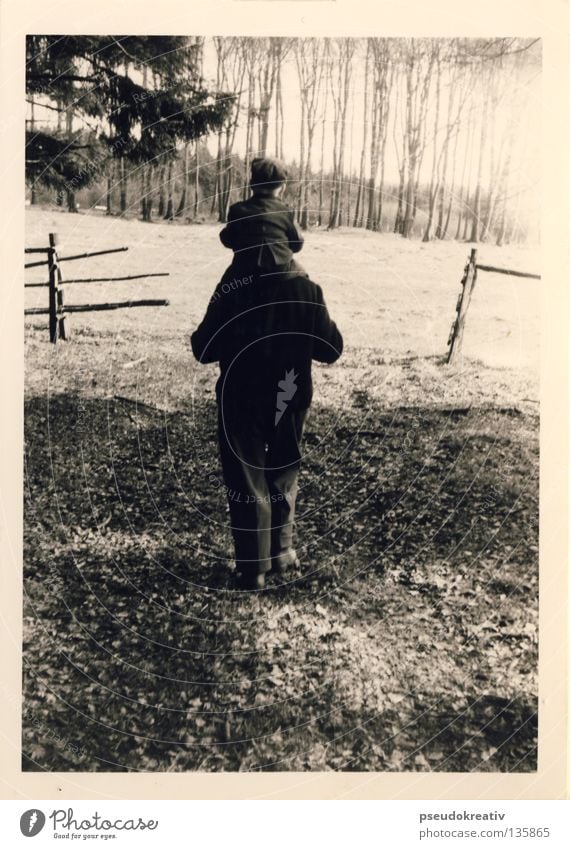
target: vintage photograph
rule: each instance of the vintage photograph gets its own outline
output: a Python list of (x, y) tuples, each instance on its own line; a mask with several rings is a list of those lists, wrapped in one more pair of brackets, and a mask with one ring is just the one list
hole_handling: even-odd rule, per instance
[(539, 415), (542, 40), (528, 37), (296, 37), (28, 34), (26, 40), (24, 517), (22, 770), (26, 772), (339, 772), (534, 773), (538, 764)]

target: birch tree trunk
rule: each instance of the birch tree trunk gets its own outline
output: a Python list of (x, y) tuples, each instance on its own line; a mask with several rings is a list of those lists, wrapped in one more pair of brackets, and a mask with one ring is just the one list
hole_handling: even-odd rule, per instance
[(452, 167), (451, 182), (446, 217), (441, 236), (442, 240), (447, 238), (453, 208), (456, 179), (457, 153), (459, 134), (459, 126), (455, 133), (453, 148), (452, 159)]
[(406, 55), (406, 128), (408, 161), (407, 166), (407, 184), (405, 194), (405, 205), (401, 227), (401, 233), (406, 238), (412, 237), (417, 208), (418, 190), (422, 163), (426, 145), (426, 116), (432, 77), (432, 69), (439, 51), (438, 40), (417, 39), (413, 38), (408, 41)]
[(258, 156), (267, 156), (270, 111), (277, 74), (277, 68), (280, 61), (281, 51), (280, 38), (270, 37), (267, 46), (263, 44), (261, 52), (265, 54), (265, 61), (260, 69), (259, 76), (260, 101), (258, 113), (259, 117), (259, 143)]
[(360, 159), (358, 183), (353, 224), (354, 227), (361, 227), (363, 217), (362, 213), (364, 188), (365, 171), (366, 153), (368, 141), (369, 113), (369, 64), (371, 47), (369, 39), (366, 44), (365, 72), (364, 85), (363, 124), (363, 138)]
[(164, 183), (165, 167), (162, 163), (158, 169), (158, 179), (159, 197), (157, 213), (160, 218), (163, 218), (165, 214), (166, 203), (165, 198), (165, 188)]
[(171, 221), (174, 220), (173, 184), (173, 158), (171, 157), (168, 163), (167, 178), (167, 204), (164, 218)]
[(275, 136), (275, 156), (278, 158), (282, 158), (282, 125), (283, 115), (282, 92), (281, 60), (277, 64), (276, 75), (275, 111), (275, 124), (274, 128)]
[(453, 115), (455, 84), (455, 79), (452, 74), (449, 96), (448, 99), (447, 120), (445, 137), (443, 143), (443, 156), (442, 177), (439, 188), (438, 197), (438, 220), (435, 235), (437, 239), (442, 239), (444, 230), (444, 218), (445, 206), (447, 198), (447, 188), (449, 161), (450, 143), (452, 133), (454, 128)]
[[(71, 213), (77, 213), (78, 209), (74, 190), (67, 188), (66, 190), (67, 210)], [(73, 110), (70, 104), (66, 110), (66, 134), (69, 138), (73, 132)]]
[(199, 203), (200, 185), (199, 181), (200, 167), (200, 159), (199, 138), (195, 138), (195, 163), (194, 186), (194, 192), (193, 215), (195, 221), (198, 217)]
[(472, 211), (471, 231), (469, 239), (470, 242), (479, 242), (481, 224), (481, 203), (482, 181), (483, 166), (487, 137), (487, 125), (489, 105), (489, 96), (487, 87), (484, 96), (484, 105), (481, 122), (479, 138), (479, 150), (477, 172)]
[[(238, 93), (232, 111), (227, 118), (223, 133), (225, 140), (223, 154), (223, 168), (221, 167), (222, 159), (221, 147), (219, 155), (220, 166), (219, 177), (218, 220), (222, 223), (226, 221), (234, 179), (234, 169), (232, 158), (240, 114), (246, 70), (246, 50), (243, 46), (241, 39), (235, 37), (230, 40), (228, 49), (223, 60), (223, 84)], [(248, 175), (246, 170), (244, 183), (246, 183)]]
[(182, 190), (178, 206), (176, 212), (176, 217), (181, 217), (186, 213), (189, 191), (189, 142), (185, 142), (184, 146), (183, 171)]
[(320, 102), (325, 61), (327, 57), (321, 41), (317, 39), (297, 39), (294, 44), (294, 51), (300, 92), (301, 110), (300, 143), (299, 182), (297, 197), (297, 204), (298, 216), (302, 229), (307, 229), (308, 225), (309, 189), (312, 164), (312, 152), (317, 122), (318, 107)]
[[(33, 94), (30, 97), (30, 130), (33, 135), (35, 132), (35, 102)], [(37, 195), (35, 185), (35, 180), (31, 183), (30, 198), (30, 204), (34, 206), (37, 202)]]
[[(382, 230), (384, 184), (386, 161), (386, 149), (390, 112), (391, 94), (394, 77), (394, 48), (392, 42), (388, 39), (373, 39), (372, 44), (375, 68), (374, 97), (375, 103), (372, 130), (376, 135), (375, 148), (375, 155), (376, 163), (373, 175), (374, 185), (374, 190), (371, 194), (373, 205), (370, 225), (373, 230)], [(376, 182), (379, 166), (380, 174), (379, 184), (376, 189)]]
[(250, 50), (250, 58), (249, 56), (250, 65), (248, 75), (248, 100), (247, 113), (246, 136), (246, 143), (244, 169), (244, 182), (242, 194), (244, 201), (249, 195), (249, 182), (250, 172), (253, 129), (254, 114), (254, 89), (253, 56)]
[(460, 239), (462, 235), (461, 231), (464, 224), (464, 219), (467, 220), (467, 216), (464, 212), (467, 207), (468, 192), (471, 181), (471, 172), (473, 156), (472, 148), (473, 134), (473, 110), (471, 106), (468, 115), (461, 181), (458, 203), (458, 216), (457, 227), (455, 235), (456, 240)]
[(346, 119), (347, 109), (350, 93), (350, 87), (354, 42), (348, 39), (340, 40), (338, 54), (339, 68), (338, 81), (339, 85), (336, 94), (333, 89), (333, 100), (335, 107), (335, 170), (333, 178), (334, 182), (331, 206), (331, 211), (328, 228), (332, 229), (338, 227), (341, 214), (342, 202), (341, 202), (344, 179), (344, 161), (346, 138)]
[(441, 83), (441, 60), (439, 55), (436, 61), (437, 66), (436, 77), (436, 91), (434, 121), (431, 179), (428, 200), (428, 218), (425, 229), (423, 238), (423, 242), (429, 242), (431, 238), (431, 229), (434, 217), (436, 198), (439, 188), (439, 181), (440, 177), (439, 172), (438, 142), (440, 113)]
[(323, 61), (325, 70), (324, 89), (324, 97), (321, 138), (320, 157), (319, 197), (318, 202), (317, 223), (320, 228), (323, 223), (324, 189), (324, 160), (325, 140), (327, 121), (328, 96), (330, 79), (329, 48), (328, 43), (325, 43), (325, 57)]

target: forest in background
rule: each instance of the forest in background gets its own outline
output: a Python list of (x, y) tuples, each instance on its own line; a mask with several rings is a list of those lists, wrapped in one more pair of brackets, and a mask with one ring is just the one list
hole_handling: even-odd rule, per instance
[(30, 203), (55, 203), (71, 212), (95, 207), (109, 215), (140, 216), (142, 220), (225, 221), (229, 204), (248, 194), (247, 177), (252, 157), (271, 154), (286, 160), (291, 176), (286, 195), (303, 228), (351, 226), (424, 239), (454, 239), (501, 244), (539, 240), (537, 201), (538, 118), (535, 98), (540, 76), (540, 41), (531, 39), (338, 38), (332, 39), (293, 38), (120, 36), (33, 36), (27, 42), (27, 78), (26, 171)]

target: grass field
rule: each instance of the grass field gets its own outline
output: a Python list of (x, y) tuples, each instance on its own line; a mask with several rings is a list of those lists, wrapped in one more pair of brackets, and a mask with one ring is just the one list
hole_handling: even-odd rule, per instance
[[(309, 233), (301, 261), (324, 290), (329, 309), (344, 334), (347, 349), (336, 366), (315, 368), (315, 399), (306, 430), (297, 533), (302, 570), (254, 597), (232, 591), (227, 507), (219, 487), (214, 404), (215, 369), (194, 363), (187, 342), (229, 257), (218, 241), (218, 227), (152, 224), (34, 209), (28, 211), (26, 245), (44, 245), (51, 230), (60, 233), (63, 254), (129, 245), (129, 252), (63, 265), (64, 278), (170, 271), (168, 279), (71, 285), (65, 290), (68, 304), (167, 296), (170, 307), (73, 315), (71, 342), (51, 346), (41, 320), (26, 322), (25, 683), (23, 769), (119, 771), (248, 770), (528, 771), (536, 768), (538, 568), (538, 282), (480, 273), (468, 321), (463, 358), (452, 369), (441, 364), (469, 244), (408, 242), (389, 235), (347, 231)], [(540, 270), (531, 251), (482, 245), (480, 262), (529, 271)], [(29, 288), (25, 305), (44, 305), (46, 291)]]

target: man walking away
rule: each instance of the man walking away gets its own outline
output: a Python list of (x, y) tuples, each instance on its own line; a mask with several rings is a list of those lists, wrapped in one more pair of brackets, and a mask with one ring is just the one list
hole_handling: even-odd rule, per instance
[(220, 456), (229, 505), (239, 587), (243, 589), (263, 589), (268, 571), (282, 572), (299, 561), (292, 543), (303, 427), (313, 395), (311, 362), (334, 363), (342, 353), (343, 342), (341, 334), (329, 315), (320, 286), (303, 276), (268, 274), (250, 269), (251, 273), (232, 286), (220, 282), (209, 304), (205, 317), (191, 337), (192, 350), (197, 360), (203, 363), (219, 362), (220, 374), (216, 387)]

